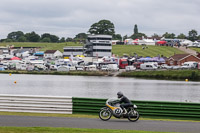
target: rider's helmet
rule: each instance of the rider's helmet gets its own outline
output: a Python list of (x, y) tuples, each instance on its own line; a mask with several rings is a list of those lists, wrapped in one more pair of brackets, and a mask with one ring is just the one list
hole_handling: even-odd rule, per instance
[(118, 97), (119, 98), (120, 98), (124, 95), (123, 94), (121, 91), (117, 93)]

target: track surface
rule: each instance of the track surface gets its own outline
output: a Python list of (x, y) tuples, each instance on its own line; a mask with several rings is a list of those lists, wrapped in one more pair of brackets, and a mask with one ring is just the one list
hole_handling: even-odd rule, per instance
[(200, 133), (200, 122), (188, 122), (168, 121), (162, 121), (144, 120), (140, 120), (136, 122), (130, 122), (126, 119), (112, 119), (108, 121), (103, 121), (99, 119), (82, 118), (56, 117), (45, 117), (25, 116), (9, 116), (4, 115), (0, 116), (0, 126), (6, 126), (27, 127), (59, 127), (80, 128), (90, 128), (107, 129), (111, 129), (132, 130), (136, 130), (153, 131), (174, 132)]

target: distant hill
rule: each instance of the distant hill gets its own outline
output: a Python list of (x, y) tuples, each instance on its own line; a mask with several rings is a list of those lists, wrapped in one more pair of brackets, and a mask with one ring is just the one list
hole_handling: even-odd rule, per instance
[(146, 56), (154, 57), (160, 55), (160, 56), (162, 55), (166, 57), (169, 57), (175, 54), (183, 54), (184, 52), (177, 49), (178, 48), (163, 46), (146, 46), (146, 47), (139, 45), (114, 45), (112, 49), (113, 54), (120, 56), (123, 56), (121, 55), (126, 54), (130, 56), (133, 56), (135, 52), (138, 56), (148, 57)]
[[(130, 56), (133, 56), (135, 52), (138, 56), (142, 56), (144, 57), (148, 56), (153, 57), (158, 56), (159, 53), (160, 57), (162, 55), (166, 57), (169, 57), (175, 54), (183, 54), (184, 52), (179, 50), (176, 48), (164, 46), (148, 46), (144, 47), (140, 45), (113, 45), (112, 49), (112, 53), (119, 56), (123, 56), (123, 54), (126, 54)], [(10, 42), (8, 43), (0, 43), (0, 46), (14, 45), (16, 47), (41, 47), (41, 51), (50, 50), (60, 50), (62, 53), (63, 51), (63, 47), (70, 46), (83, 46), (83, 44), (73, 42), (55, 43), (45, 43), (39, 42), (35, 43), (31, 42)]]

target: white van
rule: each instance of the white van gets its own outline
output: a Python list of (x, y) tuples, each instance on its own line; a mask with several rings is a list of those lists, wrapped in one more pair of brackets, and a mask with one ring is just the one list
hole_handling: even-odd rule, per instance
[(117, 64), (108, 64), (108, 70), (111, 71), (119, 71), (119, 68)]
[(70, 70), (69, 67), (70, 66), (59, 66), (57, 69), (57, 71), (62, 72), (68, 72)]
[(89, 71), (97, 71), (97, 69), (96, 65), (88, 65), (90, 66), (85, 66), (85, 69)]
[(145, 64), (140, 64), (140, 69), (145, 70), (154, 70), (158, 69), (158, 65), (155, 63), (143, 63)]
[(136, 67), (132, 66), (126, 66), (125, 69), (127, 71), (132, 71), (136, 70)]
[(198, 67), (198, 62), (184, 62), (182, 66), (181, 67), (181, 68), (186, 69), (194, 69)]

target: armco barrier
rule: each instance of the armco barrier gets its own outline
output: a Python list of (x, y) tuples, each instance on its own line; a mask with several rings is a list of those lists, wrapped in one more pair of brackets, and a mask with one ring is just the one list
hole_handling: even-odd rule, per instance
[[(166, 102), (148, 101), (131, 101), (138, 106), (138, 110), (141, 116), (144, 117), (148, 117), (152, 118), (154, 117), (161, 118), (180, 119), (200, 120), (200, 104), (196, 103), (191, 103), (171, 102)], [(73, 97), (73, 113), (83, 113), (87, 114), (92, 113), (98, 113), (100, 109), (101, 108), (105, 106), (106, 99), (85, 98), (79, 98)]]
[(23, 112), (42, 113), (57, 113), (68, 114), (72, 114), (72, 97), (60, 96), (59, 97), (55, 96), (42, 96), (24, 95), (0, 95), (0, 111), (11, 112)]

